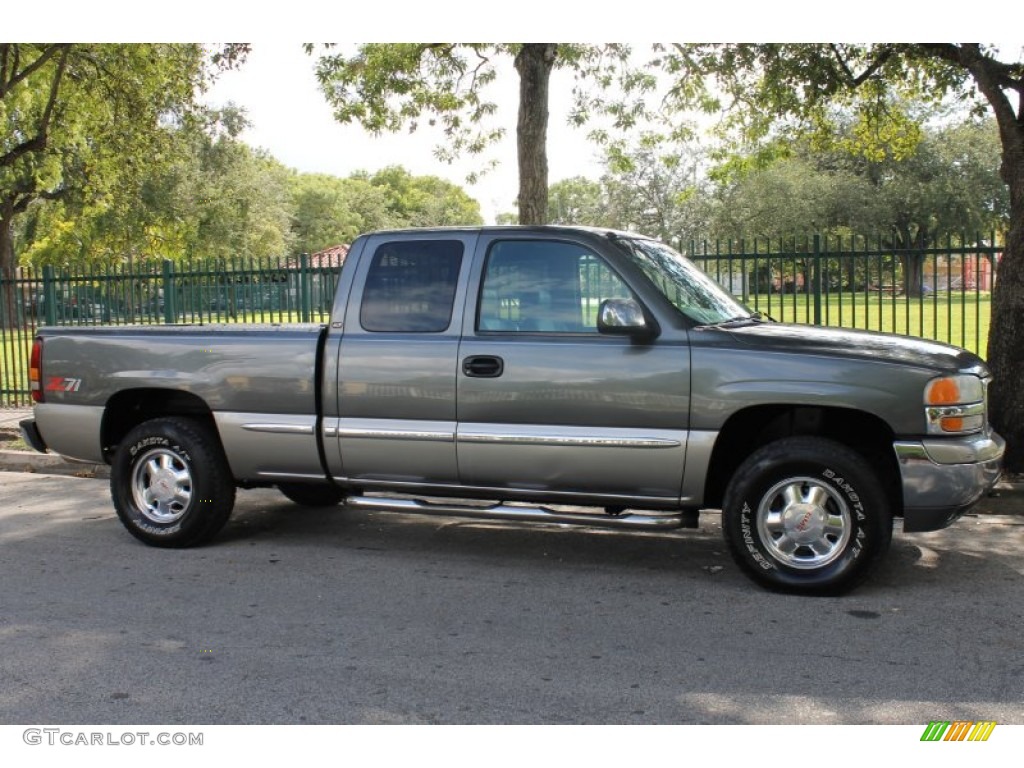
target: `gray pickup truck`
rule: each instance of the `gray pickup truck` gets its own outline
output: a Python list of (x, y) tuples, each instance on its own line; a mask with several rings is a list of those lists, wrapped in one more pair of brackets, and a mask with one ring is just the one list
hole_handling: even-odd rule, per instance
[(734, 559), (754, 580), (775, 590), (839, 594), (863, 580), (886, 552), (896, 516), (908, 532), (947, 527), (997, 481), (1004, 445), (986, 419), (987, 368), (979, 357), (953, 346), (891, 335), (781, 324), (752, 313), (687, 260), (660, 242), (625, 232), (555, 227), (382, 231), (357, 238), (341, 271), (330, 321), (326, 326), (234, 325), (42, 329), (35, 342), (31, 366), (35, 410), (22, 429), (34, 448), (111, 465), (111, 491), (117, 514), (133, 536), (164, 548), (198, 545), (215, 536), (231, 514), (237, 487), (276, 486), (293, 502), (499, 520), (647, 529), (696, 527), (702, 509), (721, 509), (724, 534)]

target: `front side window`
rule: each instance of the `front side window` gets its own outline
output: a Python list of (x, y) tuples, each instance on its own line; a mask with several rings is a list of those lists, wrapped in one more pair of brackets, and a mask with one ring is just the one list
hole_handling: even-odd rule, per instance
[(459, 241), (447, 240), (423, 241), (386, 242), (377, 248), (367, 274), (360, 311), (360, 323), (364, 330), (376, 332), (438, 333), (447, 330), (451, 322), (454, 300), (463, 253), (463, 244)]
[(609, 298), (632, 298), (631, 292), (618, 276), (593, 252), (582, 246), (562, 242), (511, 240), (495, 242), (489, 252), (481, 289), (477, 330), (487, 332), (597, 333), (597, 313), (601, 300)]

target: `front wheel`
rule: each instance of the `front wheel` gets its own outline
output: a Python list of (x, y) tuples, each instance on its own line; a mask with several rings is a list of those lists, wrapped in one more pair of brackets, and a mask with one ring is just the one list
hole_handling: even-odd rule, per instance
[(726, 491), (723, 507), (723, 531), (733, 558), (750, 577), (767, 587), (781, 591), (809, 594), (839, 594), (859, 585), (885, 553), (891, 541), (892, 519), (890, 506), (884, 490), (887, 486), (876, 470), (859, 454), (832, 440), (814, 437), (795, 437), (779, 440), (757, 450), (738, 468)]
[(158, 418), (140, 424), (127, 435), (116, 452), (111, 470), (111, 493), (118, 516), (130, 533), (147, 544), (160, 547), (183, 548), (205, 543), (219, 532), (230, 516), (235, 498), (235, 486), (222, 449), (215, 434), (201, 422), (186, 418)]

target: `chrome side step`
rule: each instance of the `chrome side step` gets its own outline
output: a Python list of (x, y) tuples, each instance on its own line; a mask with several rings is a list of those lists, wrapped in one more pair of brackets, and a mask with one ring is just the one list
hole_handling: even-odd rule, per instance
[(473, 519), (562, 524), (625, 529), (667, 529), (685, 527), (696, 527), (696, 513), (673, 511), (660, 512), (650, 511), (618, 515), (559, 511), (543, 507), (525, 506), (513, 506), (502, 503), (476, 506), (442, 502), (431, 502), (415, 499), (399, 499), (379, 497), (353, 496), (346, 499), (345, 504), (352, 508), (361, 510), (461, 517)]

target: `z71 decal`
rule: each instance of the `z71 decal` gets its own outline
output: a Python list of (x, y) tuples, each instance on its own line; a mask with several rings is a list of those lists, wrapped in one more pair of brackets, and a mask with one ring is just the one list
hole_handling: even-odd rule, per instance
[(50, 392), (78, 392), (82, 383), (82, 379), (69, 377), (49, 377), (45, 387), (45, 391)]

